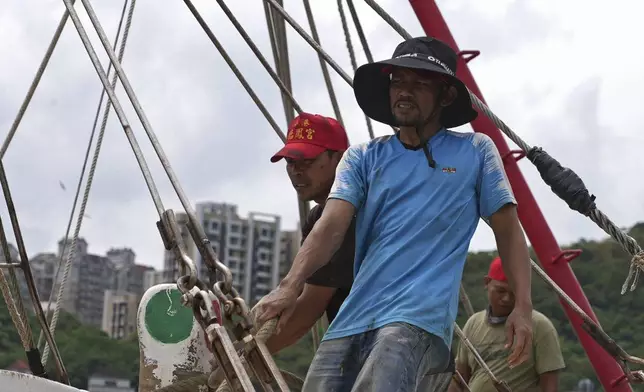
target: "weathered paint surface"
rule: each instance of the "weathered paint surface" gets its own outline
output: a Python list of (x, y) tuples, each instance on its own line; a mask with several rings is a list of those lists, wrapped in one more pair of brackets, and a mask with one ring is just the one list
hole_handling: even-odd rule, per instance
[(150, 336), (162, 343), (173, 344), (181, 342), (188, 338), (191, 334), (194, 320), (192, 310), (182, 305), (180, 301), (181, 293), (177, 290), (166, 289), (155, 293), (150, 299), (146, 306), (145, 313), (145, 327)]
[(87, 392), (87, 391), (79, 389), (53, 381), (27, 374), (19, 373), (6, 370), (0, 370), (0, 391), (15, 392)]
[(184, 307), (180, 302), (180, 293), (177, 289), (175, 284), (161, 284), (147, 290), (140, 303), (137, 316), (137, 320), (140, 354), (139, 392), (151, 392), (185, 378), (211, 371), (209, 360), (213, 357), (206, 345), (205, 335), (200, 326), (194, 319), (191, 309)]

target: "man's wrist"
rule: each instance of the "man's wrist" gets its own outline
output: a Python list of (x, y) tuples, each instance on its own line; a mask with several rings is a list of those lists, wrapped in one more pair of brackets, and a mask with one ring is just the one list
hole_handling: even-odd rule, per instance
[(515, 301), (515, 309), (522, 311), (528, 312), (529, 311), (531, 312), (533, 309), (533, 305), (530, 297), (529, 296), (526, 298), (516, 298)]
[(293, 290), (297, 292), (300, 292), (304, 289), (305, 279), (301, 278), (295, 274), (288, 273), (285, 277), (280, 283), (279, 286), (286, 289)]

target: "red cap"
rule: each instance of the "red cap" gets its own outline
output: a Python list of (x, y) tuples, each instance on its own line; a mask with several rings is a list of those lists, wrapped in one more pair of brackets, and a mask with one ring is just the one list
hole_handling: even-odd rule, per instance
[(504, 282), (508, 280), (504, 272), (502, 264), (500, 257), (496, 257), (490, 265), (488, 275), (487, 275), (490, 279)]
[(271, 162), (276, 162), (283, 158), (302, 159), (313, 159), (325, 151), (329, 150), (338, 151), (346, 151), (349, 147), (349, 141), (345, 130), (337, 120), (327, 117), (306, 113), (302, 113), (293, 120), (289, 126), (286, 145), (271, 158)]

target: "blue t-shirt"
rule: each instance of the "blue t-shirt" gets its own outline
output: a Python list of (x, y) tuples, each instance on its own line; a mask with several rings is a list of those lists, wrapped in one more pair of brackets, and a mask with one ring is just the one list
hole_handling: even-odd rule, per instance
[(478, 133), (459, 133), (442, 129), (428, 141), (437, 168), (430, 167), (422, 149), (412, 150), (406, 148), (396, 136), (385, 136), (348, 148), (340, 162), (329, 198), (341, 199), (352, 203), (357, 209), (354, 281), (351, 291), (325, 335), (324, 341), (365, 332), (393, 322), (404, 322), (414, 325), (440, 337), (450, 346), (459, 302), (458, 293), (470, 241), (481, 217), (488, 217), (508, 203), (516, 203), (498, 151), (489, 136)]

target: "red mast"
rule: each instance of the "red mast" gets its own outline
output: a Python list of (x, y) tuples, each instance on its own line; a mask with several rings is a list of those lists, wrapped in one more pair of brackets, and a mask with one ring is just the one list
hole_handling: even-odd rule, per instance
[[(474, 131), (486, 134), (494, 141), (504, 161), (505, 168), (518, 202), (518, 213), (524, 229), (545, 271), (594, 321), (598, 322), (581, 287), (568, 263), (581, 253), (575, 250), (561, 251), (517, 164), (517, 160), (523, 158), (525, 154), (519, 150), (510, 150), (500, 130), (485, 115), (481, 115), (471, 124)], [(460, 51), (443, 17), (434, 0), (409, 0), (426, 34), (444, 41), (459, 53), (458, 76), (481, 101), (485, 101), (466, 63), (478, 55), (479, 51)], [(622, 370), (612, 357), (582, 329), (582, 320), (564, 302), (560, 301), (585, 351), (604, 390), (608, 392), (620, 392), (633, 391), (625, 381), (614, 386), (623, 374)]]

